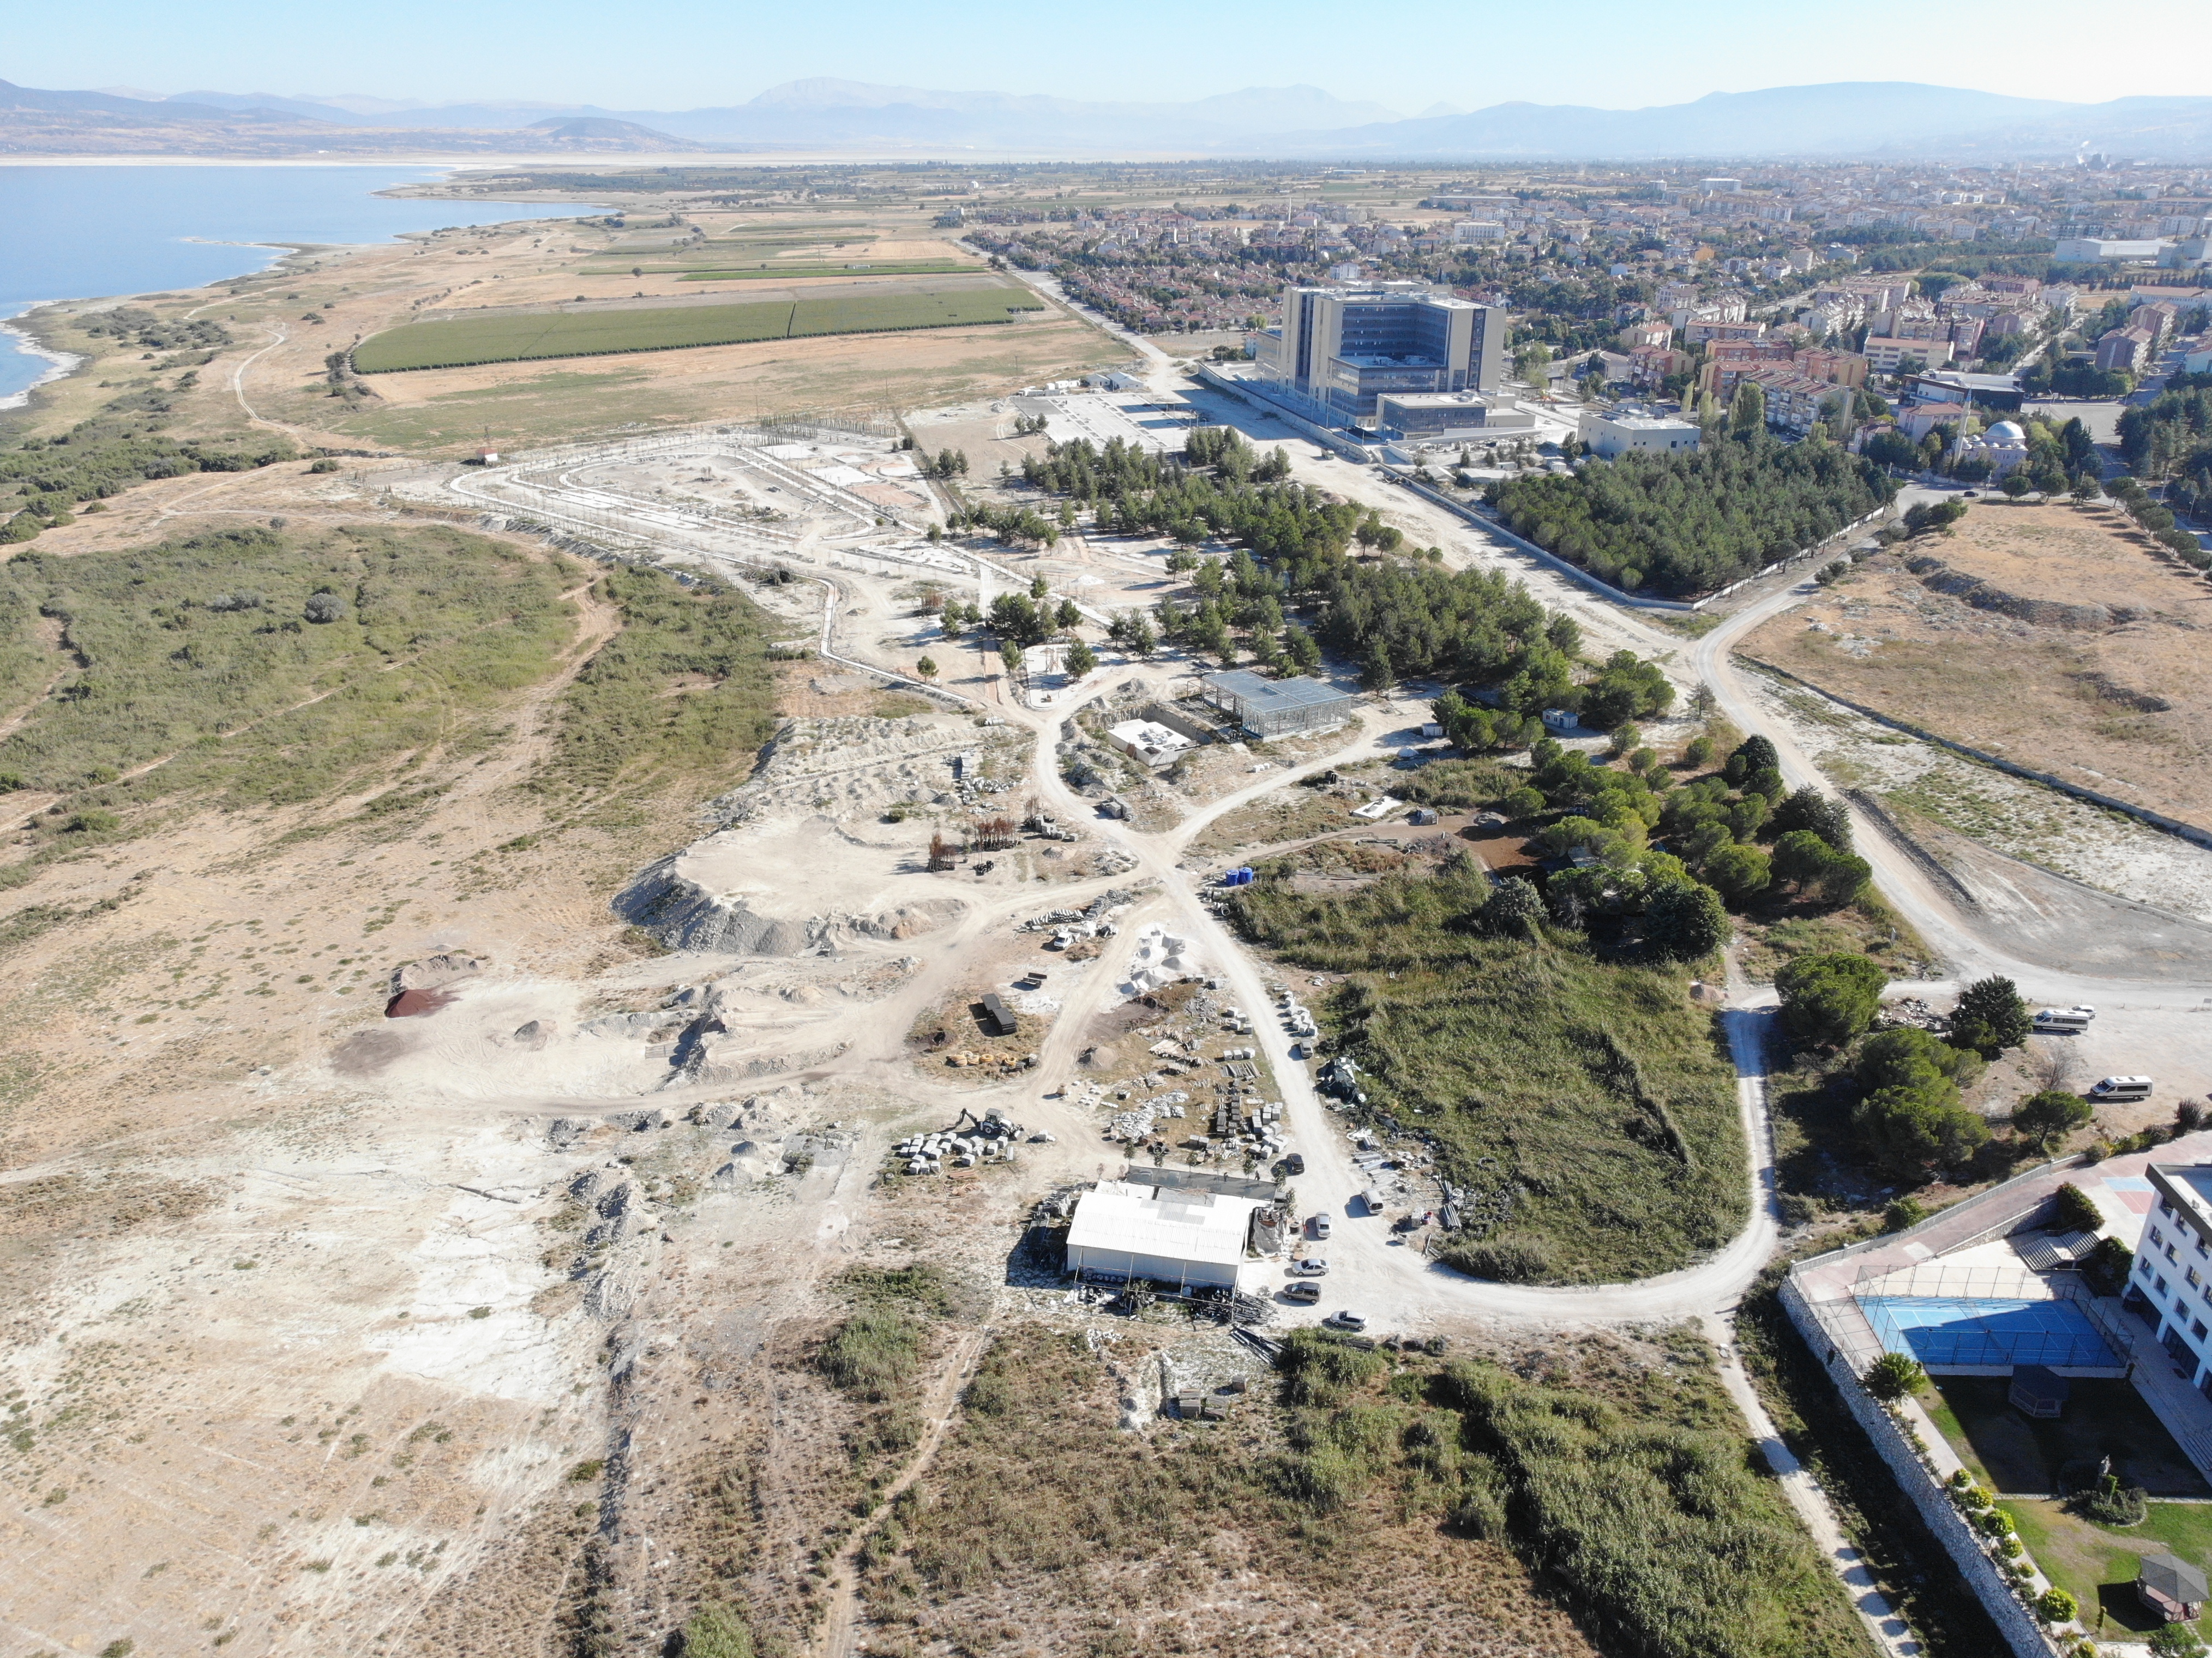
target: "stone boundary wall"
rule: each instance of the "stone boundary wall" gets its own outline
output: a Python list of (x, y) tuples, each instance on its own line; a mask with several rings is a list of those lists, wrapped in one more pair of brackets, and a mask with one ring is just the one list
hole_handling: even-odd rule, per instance
[(1869, 1436), (1891, 1474), (1996, 1625), (2008, 1650), (2018, 1658), (2051, 1658), (2060, 1650), (2022, 1602), (1933, 1472), (1890, 1413), (1868, 1394), (1792, 1280), (1785, 1278), (1780, 1290), (1783, 1304), (1801, 1338), (1826, 1371), (1848, 1412)]
[(1838, 694), (1790, 670), (1740, 651), (1735, 653), (1739, 659), (1804, 688), (1877, 723), (2025, 780), (2034, 781), (2095, 805), (2126, 815), (2155, 829), (2212, 850), (2212, 830), (2203, 828), (2030, 768), (1939, 735), (1917, 725), (1888, 715)]

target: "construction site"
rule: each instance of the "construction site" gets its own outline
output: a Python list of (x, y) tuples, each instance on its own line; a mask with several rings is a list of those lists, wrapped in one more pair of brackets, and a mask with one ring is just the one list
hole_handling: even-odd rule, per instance
[[(1457, 1145), (1374, 1049), (1439, 1012), (1390, 997), (1528, 945), (1475, 924), (1492, 889), (1549, 858), (1503, 800), (1529, 757), (1452, 755), (1433, 721), (1443, 681), (1395, 682), (1330, 649), (1304, 671), (1243, 666), (1128, 626), (1248, 550), (1208, 531), (1131, 531), (1020, 482), (1024, 460), (1077, 437), (1158, 457), (1217, 423), (1285, 456), (1285, 487), (1399, 534), (1407, 580), (1482, 571), (1522, 582), (1588, 668), (1628, 650), (1704, 710), (1649, 717), (1647, 771), (1736, 720), (1773, 732), (1794, 786), (1823, 720), (1735, 683), (1724, 647), (1781, 604), (1778, 582), (1697, 642), (1569, 582), (1059, 301), (989, 328), (670, 349), (641, 374), (670, 394), (645, 414), (522, 363), (391, 373), (386, 401), (299, 389), (323, 353), (291, 324), (303, 305), (367, 332), (503, 276), (528, 305), (563, 304), (578, 279), (540, 226), (405, 251), (320, 252), (226, 302), (240, 333), (178, 398), (189, 421), (286, 436), (291, 459), (147, 479), (46, 530), (9, 565), (16, 904), (0, 934), (0, 1101), (10, 1275), (0, 1506), (6, 1653), (908, 1658), (1194, 1652), (1820, 1658), (1999, 1650), (1972, 1592), (1913, 1566), (1923, 1541), (1759, 1319), (1784, 1231), (1879, 1222), (1784, 1209), (1767, 1084), (1777, 993), (1722, 966), (1604, 963), (1561, 928), (1498, 975), (1532, 1024), (1588, 973), (1593, 1028), (1531, 1091), (1589, 1103), (1588, 1142), (1535, 1169), (1536, 1121), (1461, 1076), (1446, 1105), (1501, 1145)], [(1972, 972), (2110, 1011), (2070, 1041), (2091, 1071), (2157, 1065), (2163, 1092), (2083, 1132), (2135, 1133), (2201, 1067), (2201, 940), (2163, 916), (2154, 981), (2069, 953), (2066, 930), (2112, 940), (2123, 898), (2084, 890), (2015, 926), (2046, 888), (1942, 876), (1867, 817), (1856, 844), (1952, 977), (1909, 988), (1946, 1005)], [(1887, 1284), (1838, 1270), (1816, 1298), (1856, 1362), (1913, 1347), (1922, 1287), (1886, 1254)], [(1550, 1201), (1624, 1251), (1620, 1272), (1450, 1253)], [(1262, 891), (1322, 914), (1303, 957), (1246, 924)], [(2043, 1335), (2077, 1337), (2072, 1298), (2006, 1281)], [(1656, 1240), (1616, 1169), (1705, 1224)], [(596, 228), (574, 233), (612, 283), (653, 282)], [(862, 407), (874, 350), (915, 391), (900, 409)], [(132, 710), (95, 726), (103, 674), (135, 675)], [(1013, 597), (1040, 619), (1031, 645), (980, 620)], [(837, 383), (777, 417), (750, 386)], [(482, 416), (510, 391), (532, 415), (501, 435)], [(993, 530), (978, 513), (1030, 511), (1049, 535)], [(1577, 727), (1565, 742), (1595, 769), (1610, 738)], [(2130, 1332), (2083, 1311), (2109, 1357)], [(1663, 1018), (1674, 1051), (1630, 1052)]]

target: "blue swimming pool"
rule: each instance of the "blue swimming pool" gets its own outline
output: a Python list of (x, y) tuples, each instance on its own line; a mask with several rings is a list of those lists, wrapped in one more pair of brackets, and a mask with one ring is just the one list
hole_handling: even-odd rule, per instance
[(2014, 1300), (1953, 1297), (1863, 1297), (1859, 1304), (1887, 1351), (1908, 1354), (1928, 1366), (2037, 1364), (2088, 1368), (2119, 1368), (2122, 1363), (2091, 1320), (2073, 1303), (2063, 1300)]

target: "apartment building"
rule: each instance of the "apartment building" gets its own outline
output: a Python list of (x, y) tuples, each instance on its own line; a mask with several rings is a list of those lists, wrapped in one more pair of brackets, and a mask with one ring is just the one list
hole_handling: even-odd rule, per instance
[(1692, 318), (1682, 325), (1686, 344), (1692, 345), (1757, 341), (1765, 336), (1767, 326), (1765, 323), (1739, 319)]
[(1437, 293), (1418, 282), (1388, 282), (1359, 287), (1285, 287), (1280, 331), (1263, 337), (1262, 373), (1346, 417), (1372, 416), (1383, 393), (1495, 392), (1504, 379), (1508, 318), (1504, 310)]
[(1850, 404), (1850, 389), (1810, 378), (1787, 364), (1753, 364), (1744, 369), (1737, 383), (1759, 385), (1765, 398), (1767, 426), (1801, 435), (1832, 411), (1847, 411)]
[(2129, 328), (2142, 330), (2151, 336), (2151, 349), (2154, 353), (2163, 349), (2179, 330), (2180, 313), (2178, 307), (2166, 301), (2154, 301), (2134, 308), (2129, 314)]
[(1954, 360), (1954, 348), (1950, 341), (1900, 338), (1871, 336), (1863, 343), (1863, 354), (1875, 371), (1892, 374), (1910, 360), (1927, 368), (1946, 367)]
[(2098, 340), (2094, 360), (2097, 369), (2139, 374), (2154, 359), (2155, 338), (2148, 330), (2131, 328), (2110, 330)]

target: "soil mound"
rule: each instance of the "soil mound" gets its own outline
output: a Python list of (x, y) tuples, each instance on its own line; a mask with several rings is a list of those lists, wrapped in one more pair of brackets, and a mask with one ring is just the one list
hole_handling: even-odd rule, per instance
[(2081, 629), (2100, 629), (2141, 618), (2145, 613), (2135, 606), (2067, 603), (2023, 597), (1998, 588), (1984, 579), (1952, 568), (1936, 558), (1923, 556), (1909, 560), (1907, 568), (1931, 591), (1955, 597), (1974, 607), (2017, 617), (2033, 625)]

